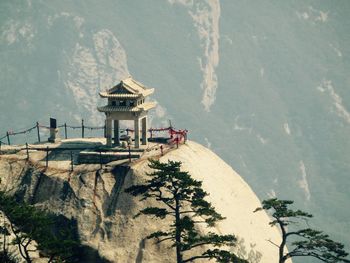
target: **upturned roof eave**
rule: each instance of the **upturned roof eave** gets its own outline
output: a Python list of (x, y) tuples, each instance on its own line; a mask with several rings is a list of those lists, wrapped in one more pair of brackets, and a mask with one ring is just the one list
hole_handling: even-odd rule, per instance
[(123, 93), (114, 93), (103, 92), (99, 92), (100, 97), (103, 98), (135, 98), (146, 97), (154, 93), (154, 88), (151, 88), (139, 93), (133, 93), (129, 94)]
[(120, 106), (113, 106), (109, 105), (98, 107), (97, 108), (98, 111), (101, 112), (136, 112), (147, 111), (155, 107), (156, 107), (157, 103), (155, 102), (148, 102), (134, 107)]
[(130, 77), (120, 81), (120, 83), (108, 90), (107, 91), (106, 93), (108, 94), (112, 94), (114, 92), (118, 89), (122, 87), (124, 88), (132, 94), (137, 94), (140, 96), (147, 96), (153, 93), (154, 92), (154, 88), (148, 88), (141, 83), (137, 81)]
[(100, 97), (103, 98), (138, 98), (142, 96), (142, 94), (110, 94), (106, 92), (99, 92)]

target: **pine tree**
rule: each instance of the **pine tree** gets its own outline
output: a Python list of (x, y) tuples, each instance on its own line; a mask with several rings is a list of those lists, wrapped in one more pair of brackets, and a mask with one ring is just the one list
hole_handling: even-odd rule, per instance
[(57, 218), (55, 215), (48, 213), (24, 202), (18, 202), (14, 197), (6, 195), (4, 192), (0, 192), (0, 209), (8, 219), (11, 232), (15, 235), (12, 244), (17, 246), (19, 254), (27, 263), (31, 263), (32, 259), (30, 253), (38, 250), (45, 253), (49, 258), (49, 262), (70, 262), (72, 257), (76, 251), (78, 243), (70, 234), (69, 229), (61, 229), (55, 232), (54, 229), (55, 221)]
[[(298, 210), (293, 210), (287, 207), (295, 202), (288, 200), (281, 200), (274, 198), (262, 201), (263, 206), (255, 210), (254, 212), (265, 210), (270, 212), (273, 219), (269, 224), (272, 226), (277, 226), (280, 228), (282, 235), (282, 239), (279, 245), (275, 244), (279, 250), (279, 263), (284, 263), (287, 259), (295, 257), (313, 257), (327, 263), (346, 262), (350, 262), (350, 261), (345, 258), (349, 255), (344, 249), (344, 245), (330, 239), (329, 236), (320, 231), (307, 228), (288, 232), (288, 227), (290, 224), (294, 224), (301, 220), (305, 221), (306, 220), (313, 217), (311, 214)], [(287, 243), (289, 251), (286, 250)], [(287, 242), (292, 238), (292, 242)]]
[[(125, 190), (134, 196), (142, 196), (142, 201), (151, 198), (159, 202), (159, 206), (144, 208), (135, 216), (146, 215), (154, 216), (160, 219), (171, 218), (172, 224), (168, 227), (167, 231), (158, 231), (151, 234), (146, 238), (154, 238), (159, 242), (169, 241), (176, 250), (177, 263), (191, 262), (200, 259), (216, 259), (217, 262), (248, 262), (239, 258), (232, 252), (222, 249), (222, 247), (233, 247), (236, 243), (236, 237), (233, 235), (221, 235), (211, 232), (207, 234), (203, 234), (199, 232), (196, 226), (203, 223), (209, 227), (213, 227), (219, 221), (224, 219), (205, 198), (208, 194), (202, 188), (202, 183), (192, 178), (189, 173), (180, 170), (181, 162), (169, 161), (166, 163), (162, 163), (156, 160), (150, 160), (149, 167), (155, 170), (147, 175), (149, 179), (144, 184), (134, 185)], [(192, 251), (198, 247), (203, 247), (205, 251), (193, 256), (185, 257), (187, 252)]]
[(1, 242), (0, 240), (0, 245), (2, 249), (1, 251), (0, 249), (0, 262), (5, 263), (14, 263), (18, 262), (14, 255), (8, 250), (8, 236), (10, 236), (10, 233), (7, 228), (6, 221), (6, 217), (3, 213), (2, 215), (2, 221), (3, 225), (1, 226), (0, 227), (0, 234), (2, 238)]

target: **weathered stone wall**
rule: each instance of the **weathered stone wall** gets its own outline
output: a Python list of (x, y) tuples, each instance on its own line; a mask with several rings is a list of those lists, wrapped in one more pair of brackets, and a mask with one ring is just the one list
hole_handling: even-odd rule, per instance
[(5, 191), (41, 208), (48, 209), (54, 213), (61, 214), (68, 219), (76, 222), (79, 236), (82, 243), (90, 248), (85, 250), (83, 262), (172, 262), (174, 254), (164, 246), (154, 245), (152, 240), (144, 240), (146, 236), (158, 228), (161, 222), (156, 223), (149, 218), (143, 217), (134, 219), (133, 217), (147, 202), (140, 203), (129, 195), (124, 192), (125, 187), (129, 186), (138, 179), (136, 174), (128, 167), (122, 166), (116, 167), (111, 170), (72, 173), (59, 171), (50, 168), (46, 170), (34, 166), (24, 160), (14, 158), (14, 156), (0, 156), (0, 174), (1, 182), (0, 189)]

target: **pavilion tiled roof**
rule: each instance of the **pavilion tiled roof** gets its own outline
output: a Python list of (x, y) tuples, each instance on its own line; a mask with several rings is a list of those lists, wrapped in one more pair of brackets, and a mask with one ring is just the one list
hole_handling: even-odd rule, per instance
[(156, 105), (156, 103), (154, 102), (147, 102), (140, 105), (132, 107), (128, 106), (113, 106), (109, 105), (96, 108), (101, 112), (130, 112), (147, 111), (150, 109), (154, 108)]
[(103, 98), (136, 98), (142, 96), (139, 94), (134, 94), (122, 93), (110, 94), (107, 92), (99, 92), (99, 95)]
[(101, 97), (106, 98), (137, 98), (142, 96), (145, 97), (153, 93), (155, 89), (145, 87), (144, 85), (130, 77), (127, 78), (122, 80), (121, 81), (121, 82), (112, 88), (108, 90), (105, 92), (101, 92), (99, 93)]

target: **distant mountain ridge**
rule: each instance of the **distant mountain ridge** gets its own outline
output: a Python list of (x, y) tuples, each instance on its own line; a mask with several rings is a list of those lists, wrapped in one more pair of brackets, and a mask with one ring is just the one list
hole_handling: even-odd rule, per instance
[(222, 1), (213, 0), (125, 1), (103, 0), (97, 5), (91, 1), (75, 1), (71, 3), (23, 0), (18, 2), (1, 1), (0, 6), (0, 113), (1, 135), (8, 130), (22, 130), (37, 121), (45, 123), (50, 116), (65, 122), (79, 125), (82, 118), (88, 123), (99, 125), (104, 121), (96, 109), (99, 91), (112, 86), (128, 75), (155, 89), (155, 97), (159, 105), (152, 117), (151, 126), (163, 126), (170, 118), (174, 125), (188, 129), (193, 139), (208, 146), (224, 160), (235, 168), (254, 190), (261, 200), (275, 195), (283, 199), (293, 199), (298, 207), (315, 215), (314, 227), (322, 229), (335, 239), (344, 242), (350, 250), (349, 234), (344, 231), (350, 228), (348, 203), (350, 199), (350, 182), (348, 178), (350, 167), (350, 111), (349, 72), (350, 64), (349, 1), (332, 2), (311, 0), (307, 1)]

